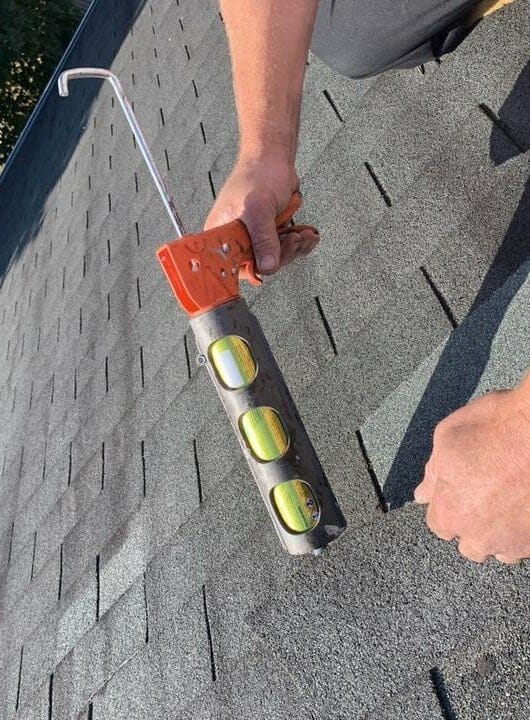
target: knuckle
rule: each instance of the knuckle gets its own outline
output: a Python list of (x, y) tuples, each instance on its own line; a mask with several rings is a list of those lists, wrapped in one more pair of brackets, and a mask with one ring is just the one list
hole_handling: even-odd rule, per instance
[(279, 245), (277, 239), (266, 236), (251, 234), (253, 249), (260, 254), (270, 253), (276, 256)]
[(268, 219), (275, 217), (275, 209), (274, 202), (265, 198), (262, 194), (251, 192), (245, 198), (243, 204), (244, 207), (243, 216), (255, 219), (267, 218)]
[(435, 428), (434, 432), (434, 436), (435, 438), (441, 436), (447, 429), (447, 417), (439, 422), (438, 423)]
[(454, 532), (451, 531), (449, 527), (449, 519), (443, 509), (440, 508), (439, 502), (434, 502), (429, 505), (426, 517), (426, 523), (428, 528), (438, 537), (445, 540), (450, 540), (454, 538)]
[(440, 527), (439, 513), (437, 504), (431, 504), (428, 509), (426, 517), (426, 523), (429, 529), (437, 535)]
[(446, 438), (452, 427), (451, 419), (448, 417), (439, 422), (436, 426), (434, 430), (433, 437), (433, 444), (438, 444)]
[(521, 558), (516, 556), (504, 554), (499, 553), (501, 554), (496, 554), (495, 557), (498, 561), (504, 564), (517, 564), (521, 562)]
[(430, 481), (432, 482), (436, 479), (435, 475), (434, 466), (434, 459), (432, 453), (425, 466), (424, 471), (424, 480)]
[(459, 551), (460, 555), (470, 561), (475, 563), (479, 563), (484, 562), (482, 558), (478, 557), (471, 552), (469, 551), (465, 551), (459, 548)]
[(461, 555), (474, 562), (480, 563), (485, 561), (489, 555), (488, 549), (478, 543), (465, 539), (460, 539), (458, 546), (458, 550)]

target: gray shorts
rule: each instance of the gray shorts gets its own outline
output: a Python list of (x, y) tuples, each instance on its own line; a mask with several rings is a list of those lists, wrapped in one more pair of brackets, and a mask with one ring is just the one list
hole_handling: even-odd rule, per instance
[(354, 78), (368, 77), (392, 68), (408, 68), (420, 65), (455, 49), (472, 29), (468, 21), (471, 11), (478, 5), (478, 0), (320, 0), (311, 49), (319, 58), (342, 74)]

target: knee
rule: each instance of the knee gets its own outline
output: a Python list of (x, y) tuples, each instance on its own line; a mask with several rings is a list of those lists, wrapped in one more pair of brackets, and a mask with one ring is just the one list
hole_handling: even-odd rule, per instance
[(353, 1), (335, 3), (331, 0), (321, 0), (318, 11), (311, 46), (312, 52), (327, 65), (342, 75), (354, 79), (364, 78), (376, 74), (381, 71), (381, 59), (376, 51), (377, 41), (374, 36), (369, 37), (365, 27), (360, 31), (361, 24), (358, 16), (360, 12)]
[(323, 62), (329, 67), (344, 76), (353, 79), (363, 79), (378, 74), (379, 70), (376, 62), (367, 55), (363, 55), (357, 47), (355, 53), (352, 48), (344, 48), (322, 47), (318, 43), (314, 43), (311, 47), (312, 52)]

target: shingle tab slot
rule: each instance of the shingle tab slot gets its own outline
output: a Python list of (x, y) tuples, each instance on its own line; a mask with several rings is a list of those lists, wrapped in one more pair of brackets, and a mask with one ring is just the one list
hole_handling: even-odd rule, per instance
[(484, 103), (480, 103), (479, 108), (495, 126), (499, 128), (521, 153), (525, 154), (530, 149), (530, 145), (516, 135), (516, 134), (508, 124), (502, 119), (488, 106)]
[(199, 500), (199, 504), (202, 504), (203, 500), (202, 491), (202, 487), (200, 467), (198, 458), (197, 445), (196, 439), (193, 439), (193, 444), (194, 460), (196, 472)]
[(191, 366), (189, 353), (187, 337), (188, 336), (184, 335), (184, 348), (186, 360), (188, 376), (188, 379), (191, 379)]
[[(12, 548), (14, 529), (14, 520), (11, 525), (10, 534), (9, 545), (7, 563), (8, 567), (10, 564), (12, 552)], [(5, 463), (5, 459), (4, 457), (4, 461)]]
[(34, 576), (35, 556), (37, 537), (37, 533), (35, 529), (34, 534), (33, 544), (32, 555), (32, 559), (30, 576), (30, 580), (32, 580)]
[(209, 182), (211, 190), (214, 200), (216, 199), (216, 193), (214, 185), (212, 176), (211, 171), (208, 171), (208, 174)]
[(444, 720), (459, 720), (454, 710), (451, 705), (448, 693), (445, 684), (444, 678), (442, 673), (438, 667), (433, 667), (429, 673), (433, 687), (441, 709)]
[(101, 490), (105, 489), (104, 488), (105, 480), (105, 444), (106, 443), (102, 442), (101, 455)]
[(53, 714), (53, 688), (54, 674), (52, 673), (50, 674), (49, 683), (49, 696), (48, 709), (48, 720), (52, 720)]
[(97, 554), (96, 559), (96, 622), (98, 622), (100, 618), (100, 595), (101, 597), (100, 588), (100, 556), (101, 555)]
[(144, 595), (145, 617), (145, 643), (147, 644), (149, 641), (149, 620), (148, 603), (146, 581), (146, 573), (144, 570), (143, 577), (143, 589)]
[(327, 89), (322, 92), (332, 109), (339, 121), (339, 122), (343, 123), (344, 121), (335, 103)]
[(21, 647), (20, 656), (19, 669), (17, 685), (17, 692), (16, 697), (15, 710), (18, 710), (19, 706), (20, 698), (21, 680), (22, 674), (23, 656), (24, 652), (24, 646)]
[(141, 311), (142, 306), (141, 297), (140, 284), (139, 277), (137, 277), (137, 281), (136, 283), (137, 289), (137, 293), (138, 307)]
[(209, 621), (205, 585), (202, 585), (202, 592), (204, 615), (206, 626), (207, 635), (210, 653), (210, 661), (212, 681), (216, 681), (217, 677), (214, 654), (212, 638), (211, 630)]
[(334, 355), (337, 356), (338, 352), (335, 340), (330, 326), (323, 309), (320, 300), (317, 295), (314, 299), (320, 316), (331, 345)]
[(374, 182), (381, 195), (385, 202), (388, 207), (392, 207), (392, 202), (390, 197), (388, 193), (384, 187), (382, 182), (373, 169), (370, 163), (366, 161), (364, 165)]
[(146, 472), (145, 449), (145, 442), (143, 439), (141, 442), (141, 457), (142, 471), (143, 493), (143, 497), (146, 497), (146, 489), (147, 491), (146, 482)]
[(58, 602), (61, 598), (62, 589), (63, 567), (63, 543), (61, 543), (60, 548), (60, 560), (59, 577), (58, 598)]
[(145, 385), (144, 368), (143, 346), (140, 346), (140, 361), (141, 381), (141, 385), (142, 389), (143, 389)]
[(453, 328), (454, 329), (458, 327), (458, 323), (447, 301), (432, 279), (430, 275), (424, 266), (420, 266), (420, 270), (432, 291), (436, 297), (449, 321)]
[(371, 480), (381, 508), (383, 512), (388, 512), (388, 504), (384, 496), (383, 491), (372, 464), (367, 453), (363, 438), (360, 430), (358, 428), (355, 432), (364, 462)]

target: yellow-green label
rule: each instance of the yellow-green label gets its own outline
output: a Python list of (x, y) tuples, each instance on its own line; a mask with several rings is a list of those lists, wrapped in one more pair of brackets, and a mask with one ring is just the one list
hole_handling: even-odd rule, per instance
[(268, 462), (281, 458), (287, 451), (289, 444), (289, 437), (276, 411), (268, 407), (260, 407), (249, 410), (240, 417), (239, 425), (244, 438), (253, 455), (259, 460)]
[(320, 513), (317, 501), (309, 485), (300, 479), (294, 479), (276, 485), (271, 492), (271, 499), (278, 515), (285, 527), (290, 531), (296, 533), (304, 533), (314, 528), (319, 523)]
[(212, 365), (221, 384), (230, 389), (239, 389), (250, 385), (255, 379), (257, 372), (257, 366), (247, 342), (238, 336), (226, 336), (212, 343), (209, 349), (209, 354)]

